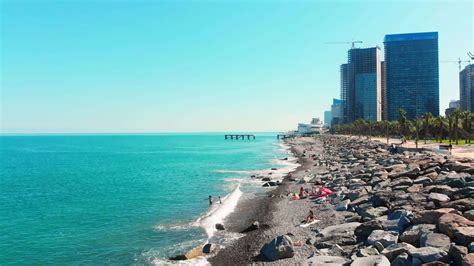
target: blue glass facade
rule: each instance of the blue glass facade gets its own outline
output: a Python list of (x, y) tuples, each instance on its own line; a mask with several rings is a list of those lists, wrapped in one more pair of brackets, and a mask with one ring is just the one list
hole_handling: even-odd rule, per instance
[(387, 111), (387, 116), (389, 120), (396, 120), (399, 116), (399, 109), (404, 109), (407, 113), (408, 119), (414, 119), (423, 115), (424, 113), (429, 112), (436, 116), (439, 116), (439, 78), (438, 43), (438, 32), (428, 32), (426, 33), (394, 34), (386, 35), (384, 40), (385, 50), (385, 76)]

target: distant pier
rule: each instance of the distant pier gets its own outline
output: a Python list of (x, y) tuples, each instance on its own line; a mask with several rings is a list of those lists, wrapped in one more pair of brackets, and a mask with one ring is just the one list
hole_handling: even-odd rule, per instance
[(225, 136), (225, 140), (229, 139), (233, 140), (233, 139), (237, 140), (241, 139), (244, 140), (247, 136), (247, 140), (254, 139), (255, 139), (255, 135), (251, 134), (226, 134)]
[(277, 137), (277, 139), (284, 139), (289, 138), (292, 136), (288, 134), (278, 134)]

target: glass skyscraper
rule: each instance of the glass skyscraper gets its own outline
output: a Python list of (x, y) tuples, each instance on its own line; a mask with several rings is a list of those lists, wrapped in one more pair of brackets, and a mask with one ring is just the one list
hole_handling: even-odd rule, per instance
[(385, 76), (387, 111), (387, 116), (389, 120), (396, 120), (399, 116), (399, 109), (404, 109), (407, 113), (408, 119), (414, 119), (421, 116), (428, 111), (435, 116), (439, 116), (439, 72), (438, 49), (438, 32), (425, 32), (423, 33), (394, 34), (386, 35), (384, 40), (385, 54)]

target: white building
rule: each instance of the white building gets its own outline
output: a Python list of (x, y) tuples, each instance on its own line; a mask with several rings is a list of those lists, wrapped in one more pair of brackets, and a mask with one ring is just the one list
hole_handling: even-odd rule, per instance
[(298, 127), (297, 134), (300, 135), (311, 134), (315, 134), (322, 133), (324, 126), (320, 119), (318, 118), (313, 118), (310, 124), (300, 123), (299, 122)]

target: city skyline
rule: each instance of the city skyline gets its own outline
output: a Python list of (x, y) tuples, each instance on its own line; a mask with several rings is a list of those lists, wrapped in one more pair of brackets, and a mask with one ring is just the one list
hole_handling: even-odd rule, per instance
[[(231, 2), (227, 3), (207, 2), (159, 2), (155, 3), (109, 2), (43, 2), (39, 3), (2, 1), (1, 122), (2, 133), (178, 132), (201, 131), (277, 131), (293, 129), (298, 122), (310, 120), (313, 116), (323, 118), (323, 112), (329, 109), (333, 98), (340, 98), (340, 65), (345, 62), (350, 44), (327, 44), (333, 42), (362, 40), (361, 48), (378, 46), (383, 49), (383, 37), (388, 34), (435, 31), (439, 32), (439, 61), (466, 59), (466, 53), (473, 48), (472, 2), (468, 1), (425, 3), (372, 2), (369, 6), (356, 1), (326, 2)], [(457, 63), (440, 63), (440, 114), (447, 108), (450, 100), (459, 100), (459, 76)]]

